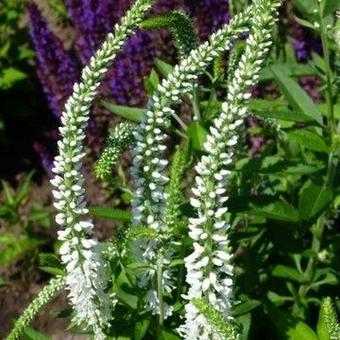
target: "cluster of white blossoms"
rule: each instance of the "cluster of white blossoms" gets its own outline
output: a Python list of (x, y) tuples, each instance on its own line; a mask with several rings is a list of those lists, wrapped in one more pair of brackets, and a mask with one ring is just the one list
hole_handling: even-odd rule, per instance
[(66, 283), (70, 299), (75, 311), (74, 321), (80, 324), (86, 324), (93, 329), (96, 339), (105, 339), (103, 329), (109, 327), (113, 300), (105, 291), (107, 284), (105, 265), (102, 260), (98, 242), (92, 238), (94, 225), (86, 216), (88, 212), (85, 199), (84, 179), (81, 173), (82, 161), (85, 155), (83, 143), (85, 138), (85, 130), (89, 116), (90, 108), (104, 75), (126, 40), (142, 20), (146, 12), (152, 6), (153, 0), (137, 0), (120, 23), (114, 26), (114, 33), (110, 33), (99, 51), (90, 60), (90, 64), (83, 70), (81, 84), (75, 84), (73, 94), (67, 102), (61, 118), (62, 126), (59, 130), (62, 138), (58, 143), (59, 154), (55, 159), (53, 172), (57, 175), (51, 182), (56, 188), (53, 192), (56, 201), (54, 205), (59, 212), (56, 217), (56, 223), (65, 228), (57, 233), (62, 243), (60, 250), (61, 258), (67, 269)]
[[(164, 131), (170, 124), (170, 117), (176, 115), (171, 106), (179, 102), (182, 95), (190, 95), (193, 90), (193, 84), (215, 58), (231, 48), (233, 40), (241, 34), (249, 31), (247, 26), (251, 15), (252, 5), (243, 13), (235, 16), (229, 25), (225, 25), (218, 31), (211, 35), (210, 39), (191, 52), (188, 57), (182, 60), (168, 77), (162, 81), (157, 90), (150, 100), (143, 120), (134, 133), (136, 145), (133, 151), (134, 158), (131, 172), (135, 180), (136, 186), (135, 196), (132, 203), (133, 221), (134, 225), (146, 225), (162, 235), (165, 227), (164, 218), (166, 214), (167, 186), (169, 179), (164, 171), (169, 162), (165, 159), (166, 141), (166, 135)], [(158, 259), (158, 251), (162, 237), (158, 239), (139, 240), (135, 243), (136, 253), (140, 260), (148, 262), (150, 270), (144, 273), (141, 282), (141, 287), (150, 287), (151, 278), (156, 274)], [(157, 294), (152, 287), (148, 293), (147, 305), (157, 314), (159, 313)], [(163, 282), (164, 289), (171, 292), (171, 279), (164, 277)], [(168, 252), (162, 258), (165, 266), (172, 260)], [(168, 271), (164, 271), (164, 276), (170, 276)]]
[(179, 332), (186, 339), (215, 340), (224, 340), (223, 336), (210, 325), (208, 321), (197, 309), (192, 302), (196, 298), (203, 298), (227, 319), (232, 318), (231, 311), (233, 300), (233, 273), (232, 256), (228, 235), (230, 225), (226, 220), (226, 213), (228, 209), (226, 205), (228, 198), (226, 191), (229, 172), (228, 167), (232, 162), (235, 148), (240, 134), (239, 129), (246, 114), (245, 102), (250, 98), (251, 94), (247, 92), (248, 88), (257, 82), (260, 69), (271, 44), (271, 31), (277, 17), (277, 10), (280, 4), (281, 0), (257, 0), (251, 21), (252, 25), (251, 33), (247, 40), (246, 48), (227, 90), (227, 100), (222, 106), (222, 112), (214, 121), (210, 129), (210, 133), (204, 145), (206, 153), (197, 165), (196, 170), (198, 174), (195, 179), (196, 184), (192, 191), (195, 197), (191, 199), (191, 206), (197, 210), (197, 217), (189, 219), (189, 236), (193, 239), (194, 252), (185, 258), (187, 272), (186, 280), (190, 288), (185, 298), (189, 301), (186, 307), (186, 323), (180, 327)]

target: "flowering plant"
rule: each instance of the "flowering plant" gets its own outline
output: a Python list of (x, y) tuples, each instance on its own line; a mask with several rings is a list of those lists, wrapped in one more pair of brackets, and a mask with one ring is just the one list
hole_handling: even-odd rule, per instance
[[(272, 44), (272, 35), (278, 16), (281, 0), (256, 0), (201, 44), (194, 39), (184, 40), (182, 34), (193, 35), (180, 29), (182, 24), (190, 31), (190, 22), (186, 16), (177, 12), (142, 23), (143, 17), (153, 4), (152, 0), (137, 0), (121, 21), (82, 71), (81, 81), (75, 85), (61, 117), (59, 153), (55, 158), (53, 171), (56, 175), (51, 181), (57, 210), (56, 223), (62, 227), (58, 234), (61, 245), (59, 251), (63, 270), (38, 296), (19, 319), (8, 339), (17, 339), (37, 312), (61, 289), (66, 288), (72, 309), (72, 325), (92, 334), (95, 339), (117, 338), (123, 336), (133, 339), (151, 338), (218, 339), (246, 339), (250, 321), (238, 316), (247, 314), (239, 311), (244, 305), (237, 293), (235, 259), (235, 249), (232, 243), (233, 229), (246, 222), (233, 213), (231, 199), (239, 181), (248, 181), (242, 177), (246, 172), (245, 160), (237, 161), (244, 149), (244, 119), (253, 111), (259, 111), (259, 102), (249, 103), (252, 88), (259, 80)], [(95, 172), (99, 178), (109, 179), (113, 166), (128, 143), (133, 157), (131, 172), (134, 188), (131, 201), (131, 216), (125, 213), (123, 219), (130, 220), (128, 225), (118, 229), (114, 240), (99, 243), (94, 237), (94, 226), (85, 198), (84, 177), (81, 172), (84, 149), (85, 128), (89, 119), (90, 108), (105, 74), (127, 39), (139, 25), (161, 26), (165, 23), (170, 25), (180, 50), (180, 61), (174, 68), (167, 66), (167, 76), (156, 85), (145, 109), (138, 117), (136, 124), (124, 122), (115, 127), (110, 134), (107, 145), (95, 167)], [(307, 183), (302, 190), (301, 201), (305, 202), (307, 195), (317, 192), (317, 201), (308, 212), (302, 210), (301, 219), (314, 220), (312, 228), (317, 236), (313, 242), (313, 251), (320, 252), (319, 237), (331, 212), (330, 186), (334, 181), (338, 143), (335, 136), (334, 115), (329, 114), (329, 134), (332, 141), (325, 186)], [(297, 112), (296, 119), (311, 123), (312, 131), (296, 129), (289, 133), (298, 140), (304, 137), (325, 128), (321, 114), (305, 94), (300, 96), (306, 100), (303, 107), (286, 88), (288, 83), (298, 91), (303, 91), (277, 67), (267, 68)], [(224, 100), (215, 99), (216, 106), (202, 114), (199, 97), (204, 86), (204, 76), (218, 83), (223, 67), (221, 57), (229, 51), (229, 75), (224, 87)], [(272, 272), (280, 277), (287, 271), (301, 283), (299, 296), (306, 299), (309, 291), (315, 282), (315, 258), (311, 257), (304, 271), (301, 266), (301, 258), (294, 257), (300, 273), (278, 264)], [(294, 209), (283, 199), (261, 208), (254, 207), (251, 215), (293, 222), (297, 222)], [(320, 330), (332, 339), (337, 339), (339, 327), (330, 299), (324, 299), (320, 314)], [(189, 128), (183, 121), (178, 109), (184, 95), (192, 103), (194, 115)], [(291, 334), (316, 334), (300, 320), (282, 331)], [(276, 116), (264, 115), (269, 128), (279, 135), (286, 134)], [(234, 55), (230, 52), (236, 40), (241, 37), (244, 41), (241, 52)], [(168, 156), (168, 143), (178, 141), (173, 158)], [(278, 313), (270, 298), (265, 307), (268, 313)], [(251, 246), (261, 241), (264, 232), (259, 232)], [(330, 93), (328, 100), (332, 109), (333, 98)], [(296, 310), (303, 312), (303, 308), (297, 303)], [(180, 25), (177, 30), (173, 23)]]

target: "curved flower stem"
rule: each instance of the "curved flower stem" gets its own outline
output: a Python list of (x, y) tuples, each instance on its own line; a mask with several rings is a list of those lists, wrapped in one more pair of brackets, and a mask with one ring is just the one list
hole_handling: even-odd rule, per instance
[(82, 160), (86, 154), (84, 148), (85, 131), (89, 117), (91, 106), (104, 76), (127, 39), (138, 26), (145, 14), (151, 7), (153, 0), (136, 0), (119, 24), (115, 25), (113, 33), (109, 33), (101, 47), (90, 60), (88, 65), (82, 70), (81, 82), (74, 85), (73, 93), (67, 102), (61, 118), (62, 125), (59, 130), (62, 138), (58, 143), (59, 154), (55, 158), (53, 173), (57, 174), (51, 182), (57, 189), (52, 192), (56, 200), (54, 204), (59, 212), (56, 216), (56, 222), (65, 229), (58, 232), (59, 240), (63, 242), (60, 250), (61, 258), (67, 269), (66, 284), (69, 290), (69, 297), (75, 310), (74, 321), (78, 324), (85, 324), (93, 329), (96, 339), (106, 339), (105, 330), (110, 327), (111, 311), (113, 302), (106, 290), (107, 285), (106, 268), (101, 256), (100, 246), (97, 240), (92, 238), (94, 226), (92, 221), (87, 217), (88, 211), (85, 198), (84, 177), (81, 172)]
[(30, 304), (25, 310), (20, 317), (16, 322), (13, 329), (6, 339), (7, 340), (16, 340), (20, 338), (22, 334), (32, 321), (39, 311), (55, 297), (65, 286), (65, 278), (61, 276), (51, 280), (41, 291), (38, 295)]

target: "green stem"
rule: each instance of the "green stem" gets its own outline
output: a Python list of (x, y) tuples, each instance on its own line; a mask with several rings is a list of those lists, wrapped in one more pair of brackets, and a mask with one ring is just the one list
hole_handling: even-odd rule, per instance
[(163, 255), (159, 255), (157, 263), (157, 292), (159, 303), (159, 326), (160, 330), (162, 330), (164, 325), (164, 309), (163, 290)]
[(198, 91), (197, 87), (194, 87), (192, 95), (193, 95), (192, 103), (193, 107), (194, 116), (194, 120), (199, 121), (200, 121), (201, 117), (201, 114), (199, 104), (199, 100)]
[(328, 112), (328, 126), (331, 140), (331, 144), (333, 144), (333, 140), (335, 136), (336, 130), (333, 102), (332, 77), (332, 72), (330, 64), (330, 53), (329, 49), (327, 36), (322, 15), (322, 11), (319, 3), (318, 6), (320, 25), (320, 30), (323, 52), (324, 56), (325, 68), (327, 88), (326, 95), (326, 100)]

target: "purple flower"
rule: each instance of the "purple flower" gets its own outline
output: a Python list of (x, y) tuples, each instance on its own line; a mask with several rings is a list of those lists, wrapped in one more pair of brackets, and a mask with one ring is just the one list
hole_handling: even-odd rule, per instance
[(292, 41), (292, 45), (294, 50), (297, 61), (302, 62), (306, 62), (308, 59), (310, 54), (310, 50), (308, 44), (307, 45), (308, 38), (306, 32), (298, 23), (294, 22), (293, 21), (291, 28)]
[(95, 0), (67, 0), (66, 4), (68, 8), (70, 16), (78, 33), (78, 37), (75, 46), (78, 53), (83, 64), (87, 63), (89, 59), (96, 51), (104, 40), (107, 34), (111, 31), (113, 27), (129, 6), (129, 1), (121, 1), (103, 0), (99, 1)]
[(198, 32), (200, 38), (204, 40), (208, 38), (209, 35), (219, 29), (223, 24), (228, 23), (230, 19), (229, 12), (228, 0), (186, 0), (186, 4), (188, 8), (190, 15), (194, 17), (194, 22)]
[(27, 6), (30, 22), (30, 33), (37, 53), (38, 63), (37, 73), (46, 95), (51, 109), (56, 117), (60, 117), (62, 111), (67, 98), (71, 95), (74, 82), (78, 80), (78, 72), (74, 61), (64, 48), (62, 43), (58, 37), (49, 29), (46, 22), (42, 16), (40, 11), (35, 3), (29, 2)]
[[(113, 100), (117, 103), (123, 105), (137, 106), (145, 104), (147, 100), (143, 82), (143, 78), (149, 74), (153, 66), (153, 60), (157, 56), (168, 61), (173, 61), (175, 57), (175, 50), (171, 41), (171, 34), (167, 31), (153, 32), (137, 31), (135, 35), (127, 42), (119, 57), (116, 59), (115, 63), (109, 71), (101, 89), (102, 95), (109, 100)], [(110, 31), (131, 4), (132, 0), (122, 0), (118, 1), (106, 0), (97, 1), (91, 0), (67, 0), (67, 6), (69, 10), (71, 18), (77, 31), (78, 35), (75, 47), (83, 64), (86, 64), (89, 59), (95, 52)], [(179, 8), (185, 8), (182, 0), (159, 0), (151, 11), (151, 15), (165, 13), (172, 9)]]

